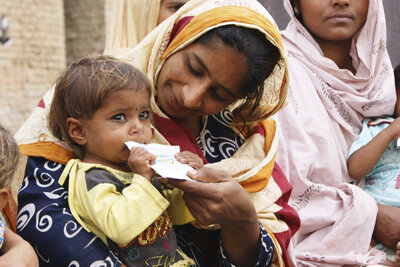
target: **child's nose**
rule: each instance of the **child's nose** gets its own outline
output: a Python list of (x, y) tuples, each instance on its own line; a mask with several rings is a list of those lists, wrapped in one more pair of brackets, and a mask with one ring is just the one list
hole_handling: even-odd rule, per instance
[(139, 119), (134, 119), (136, 120), (132, 120), (130, 124), (130, 134), (133, 135), (143, 134), (144, 127), (143, 126)]

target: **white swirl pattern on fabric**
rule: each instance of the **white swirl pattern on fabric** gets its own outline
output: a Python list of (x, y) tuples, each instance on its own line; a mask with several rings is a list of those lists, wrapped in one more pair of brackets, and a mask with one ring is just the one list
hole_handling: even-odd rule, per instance
[[(44, 163), (44, 168), (47, 170), (54, 172), (60, 169), (63, 165), (52, 161), (46, 161), (45, 165)], [(54, 167), (50, 167), (53, 165), (54, 165)]]
[(28, 177), (25, 177), (22, 182), (19, 190), (18, 193), (28, 187), (29, 183), (29, 181)]
[(37, 229), (41, 232), (45, 232), (49, 230), (53, 224), (53, 220), (51, 216), (49, 215), (45, 215), (41, 216), (42, 211), (43, 211), (49, 207), (52, 206), (59, 206), (55, 203), (49, 204), (51, 205), (46, 206), (37, 212), (36, 219), (36, 229)]
[[(34, 175), (36, 182), (37, 186), (45, 188), (45, 187), (49, 187), (53, 184), (54, 180), (52, 176), (48, 173), (44, 172), (40, 173), (40, 177), (38, 177), (37, 173), (39, 169), (40, 168), (35, 168)], [(41, 183), (44, 182), (46, 183)]]
[[(68, 238), (72, 238), (78, 234), (83, 228), (74, 221), (70, 220), (72, 221), (68, 221), (64, 226), (64, 235)], [(68, 227), (71, 226), (72, 224), (72, 227)]]
[(72, 261), (68, 266), (69, 267), (79, 267), (80, 265), (79, 266), (79, 262), (75, 261)]
[(204, 128), (202, 132), (200, 137), (197, 138), (197, 142), (206, 158), (208, 162), (215, 162), (223, 159), (230, 158), (241, 145), (243, 142), (237, 134), (230, 128), (230, 124), (232, 123), (233, 117), (232, 113), (226, 109), (216, 114), (204, 117), (203, 120)]
[(35, 205), (31, 203), (26, 205), (19, 211), (19, 212), (17, 216), (18, 219), (17, 220), (16, 228), (20, 231), (24, 229), (29, 222), (33, 217), (35, 213)]
[[(58, 188), (50, 192), (44, 192), (45, 195), (50, 199), (55, 199), (62, 198), (66, 199), (68, 196), (68, 192), (67, 192), (61, 187), (59, 188)], [(57, 192), (60, 192), (60, 194), (55, 193)]]

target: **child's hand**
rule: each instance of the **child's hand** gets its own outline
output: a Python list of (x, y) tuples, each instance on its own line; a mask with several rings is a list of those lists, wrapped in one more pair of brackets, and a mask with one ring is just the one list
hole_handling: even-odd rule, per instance
[(198, 169), (204, 166), (203, 161), (199, 156), (191, 152), (187, 151), (185, 151), (175, 154), (175, 157), (180, 163), (187, 164), (195, 169)]
[(397, 117), (387, 128), (388, 132), (389, 130), (392, 137), (392, 139), (396, 139), (400, 137), (400, 117)]
[(152, 182), (152, 177), (154, 174), (154, 172), (150, 165), (154, 164), (156, 159), (156, 156), (150, 153), (144, 149), (139, 147), (132, 147), (129, 158), (128, 159), (128, 165), (132, 171), (133, 172), (139, 174), (143, 176), (151, 182)]

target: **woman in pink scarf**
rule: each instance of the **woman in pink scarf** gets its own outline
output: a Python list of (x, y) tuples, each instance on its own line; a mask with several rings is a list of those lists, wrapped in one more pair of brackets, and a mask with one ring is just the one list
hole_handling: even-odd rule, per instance
[[(324, 266), (363, 265), (380, 263), (385, 260), (385, 254), (369, 248), (378, 211), (378, 223), (375, 233), (380, 242), (389, 242), (382, 234), (383, 227), (389, 228), (388, 224), (383, 224), (380, 219), (387, 219), (385, 211), (388, 207), (379, 207), (379, 211), (373, 199), (359, 187), (348, 183), (352, 181), (348, 176), (346, 166), (347, 154), (350, 146), (361, 129), (362, 118), (393, 114), (396, 98), (392, 66), (386, 48), (386, 27), (382, 0), (284, 0), (285, 7), (291, 18), (291, 22), (283, 33), (283, 39), (289, 64), (290, 86), (288, 95), (289, 105), (274, 118), (279, 122), (280, 142), (277, 161), (294, 187), (290, 203), (300, 215), (302, 226), (293, 239), (298, 266)], [(399, 236), (396, 232), (391, 238), (399, 240)]]

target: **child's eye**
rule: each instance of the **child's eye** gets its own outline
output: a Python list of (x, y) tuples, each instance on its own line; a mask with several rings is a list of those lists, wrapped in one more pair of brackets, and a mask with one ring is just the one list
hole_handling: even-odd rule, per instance
[(126, 120), (125, 116), (123, 116), (125, 115), (121, 113), (119, 114), (118, 114), (112, 117), (113, 120), (122, 121), (122, 120)]
[(139, 116), (140, 119), (148, 119), (150, 115), (150, 112), (148, 111), (142, 111)]

